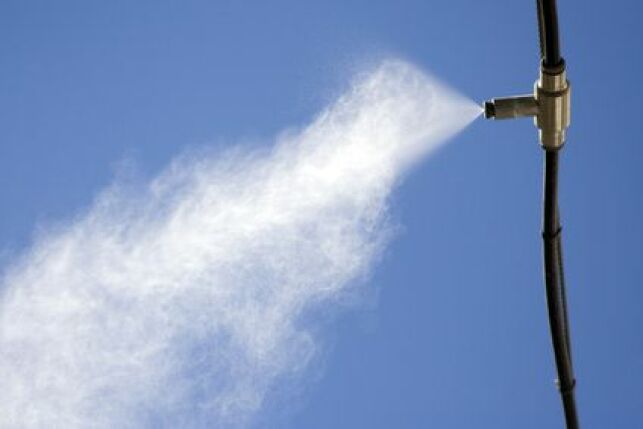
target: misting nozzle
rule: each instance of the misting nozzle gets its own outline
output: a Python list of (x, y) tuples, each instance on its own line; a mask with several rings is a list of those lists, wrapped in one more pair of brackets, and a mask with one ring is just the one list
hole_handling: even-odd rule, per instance
[(539, 80), (535, 82), (533, 95), (528, 95), (500, 98), (495, 98), (484, 103), (484, 114), (486, 119), (507, 119), (533, 116), (535, 124), (539, 130), (540, 142), (544, 149), (554, 150), (559, 148), (565, 143), (565, 132), (570, 123), (570, 85), (566, 78), (565, 69), (554, 72), (541, 70)]
[(495, 98), (484, 103), (485, 115), (486, 119), (509, 119), (514, 118), (534, 116), (538, 114), (538, 105), (533, 95), (522, 96), (499, 98)]

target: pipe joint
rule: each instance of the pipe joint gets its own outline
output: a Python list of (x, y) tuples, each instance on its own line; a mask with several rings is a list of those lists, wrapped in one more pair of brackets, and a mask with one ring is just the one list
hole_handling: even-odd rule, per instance
[(570, 124), (570, 86), (564, 69), (553, 71), (542, 68), (539, 79), (534, 85), (533, 95), (526, 95), (511, 97), (497, 98), (484, 102), (484, 110), (486, 119), (510, 119), (524, 117), (533, 117), (535, 125), (539, 130), (539, 139), (542, 147), (547, 150), (556, 150), (563, 146), (566, 136), (566, 130)]
[(540, 143), (545, 150), (556, 150), (563, 146), (566, 138), (566, 130), (570, 124), (570, 103), (571, 89), (564, 70), (556, 74), (551, 74), (541, 69), (540, 78), (534, 85), (534, 95), (539, 106), (539, 112), (535, 119), (535, 124), (539, 130)]

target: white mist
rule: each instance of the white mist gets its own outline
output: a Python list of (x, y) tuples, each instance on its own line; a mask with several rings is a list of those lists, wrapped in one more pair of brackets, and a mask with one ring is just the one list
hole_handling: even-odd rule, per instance
[(270, 389), (281, 377), (299, 374), (316, 353), (316, 340), (301, 318), (316, 307), (331, 305), (365, 275), (391, 235), (387, 222), (387, 199), (405, 170), (469, 123), (481, 112), (477, 106), (406, 63), (391, 60), (357, 81), (350, 90), (297, 134), (279, 137), (271, 151), (255, 153), (238, 149), (201, 158), (183, 156), (142, 190), (134, 191), (116, 185), (103, 192), (91, 209), (66, 227), (43, 237), (2, 277), (0, 311), (0, 428), (240, 427), (250, 424)]

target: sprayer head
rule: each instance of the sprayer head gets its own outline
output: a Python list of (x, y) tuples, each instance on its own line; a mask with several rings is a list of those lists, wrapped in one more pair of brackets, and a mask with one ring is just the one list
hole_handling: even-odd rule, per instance
[(490, 119), (495, 117), (495, 104), (493, 100), (489, 101), (485, 101), (483, 106), (484, 110), (484, 116), (486, 119)]
[(484, 103), (485, 117), (488, 119), (492, 118), (497, 119), (507, 119), (534, 116), (538, 114), (538, 105), (533, 95), (523, 95), (525, 96), (520, 96), (500, 98), (495, 98)]
[(570, 123), (570, 85), (566, 77), (564, 67), (557, 70), (549, 70), (541, 67), (540, 78), (535, 82), (533, 95), (527, 95), (511, 97), (495, 98), (484, 103), (484, 114), (486, 119), (508, 119), (524, 117), (534, 117), (534, 122), (539, 130), (539, 138), (542, 147), (547, 150), (556, 150), (564, 145), (566, 130)]

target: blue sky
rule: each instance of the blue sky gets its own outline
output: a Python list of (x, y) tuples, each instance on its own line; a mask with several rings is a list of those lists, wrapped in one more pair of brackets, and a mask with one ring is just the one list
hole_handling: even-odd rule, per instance
[[(72, 1), (4, 1), (0, 7), (0, 225), (0, 261), (27, 247), (37, 227), (66, 219), (91, 202), (96, 193), (111, 182), (122, 158), (134, 158), (142, 175), (152, 175), (188, 146), (266, 141), (280, 129), (304, 123), (340, 91), (351, 73), (365, 62), (388, 56), (402, 57), (429, 70), (475, 100), (530, 91), (537, 74), (538, 48), (534, 2), (453, 0), (449, 2), (410, 1), (366, 2), (115, 1), (107, 3)], [(324, 428), (454, 427), (525, 428), (562, 427), (562, 415), (554, 380), (542, 285), (540, 245), (541, 152), (530, 120), (492, 123), (478, 120), (454, 141), (414, 170), (393, 198), (394, 213), (404, 228), (371, 278), (378, 289), (377, 303), (346, 312), (329, 330), (321, 377), (303, 387), (302, 399), (267, 410), (261, 427)], [(561, 165), (561, 206), (580, 417), (587, 427), (636, 427), (643, 419), (643, 349), (641, 299), (643, 225), (640, 101), (643, 95), (639, 69), (641, 47), (640, 5), (632, 0), (608, 7), (601, 1), (559, 1), (563, 53), (573, 87), (572, 125)]]

